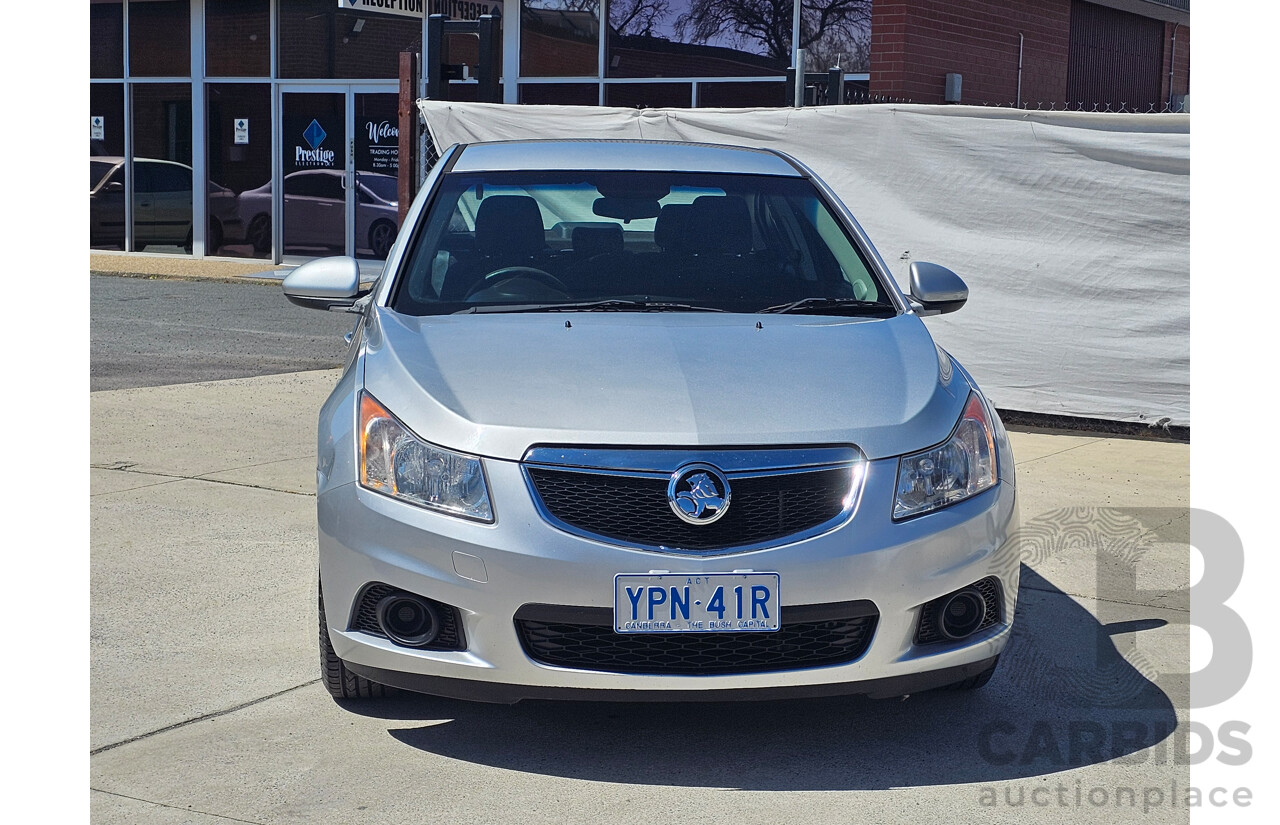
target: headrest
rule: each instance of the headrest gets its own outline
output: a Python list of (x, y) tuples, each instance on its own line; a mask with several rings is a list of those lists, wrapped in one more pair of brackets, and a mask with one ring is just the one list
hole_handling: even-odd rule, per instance
[(572, 231), (572, 247), (575, 253), (584, 257), (590, 257), (602, 254), (622, 253), (624, 249), (624, 239), (622, 227), (617, 223), (602, 223), (591, 226), (577, 226)]
[(657, 246), (668, 252), (683, 251), (687, 250), (688, 223), (692, 207), (688, 204), (667, 204), (662, 207), (655, 224), (654, 235), (654, 240)]
[(751, 252), (753, 244), (749, 210), (744, 199), (739, 196), (700, 196), (691, 205), (688, 240), (694, 252), (702, 253), (744, 254)]
[(476, 249), (483, 256), (528, 256), (541, 251), (547, 246), (540, 208), (533, 197), (525, 195), (492, 195), (481, 200), (476, 219)]

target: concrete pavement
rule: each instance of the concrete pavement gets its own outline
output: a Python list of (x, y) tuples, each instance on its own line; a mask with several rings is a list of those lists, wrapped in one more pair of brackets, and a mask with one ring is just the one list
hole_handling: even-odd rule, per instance
[[(1188, 444), (1035, 433), (1013, 434), (1029, 552), (1014, 639), (992, 684), (974, 694), (927, 694), (900, 701), (848, 699), (750, 705), (668, 706), (527, 703), (505, 708), (406, 695), (375, 704), (340, 706), (318, 684), (315, 634), (314, 441), (316, 414), (337, 372), (323, 371), (92, 393), (91, 447), (91, 797), (94, 822), (556, 822), (648, 822), (661, 815), (687, 822), (837, 822), (1076, 821), (1103, 816), (1112, 821), (1186, 822), (1187, 808), (1168, 804), (1170, 788), (1186, 788), (1189, 770), (1173, 756), (1185, 728), (1188, 659)], [(1089, 807), (1095, 788), (1109, 794), (1104, 810)]]

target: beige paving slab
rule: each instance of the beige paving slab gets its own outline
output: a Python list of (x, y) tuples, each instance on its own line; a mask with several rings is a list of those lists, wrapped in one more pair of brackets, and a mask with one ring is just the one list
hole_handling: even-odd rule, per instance
[(1017, 476), (1023, 514), (1032, 515), (1065, 507), (1133, 507), (1188, 506), (1190, 497), (1190, 444), (1105, 438), (1023, 464), (1016, 450)]
[(128, 466), (135, 471), (194, 476), (315, 455), (316, 422), (321, 405), (339, 377), (337, 369), (211, 382), (97, 392), (91, 395), (90, 464), (95, 467)]
[(1027, 563), (1069, 593), (1189, 610), (1190, 564), (1189, 527), (1190, 486), (1190, 453), (1188, 444), (1107, 438), (1041, 457), (1016, 468)]
[[(1053, 590), (1028, 592), (1016, 626), (1021, 628), (993, 682), (979, 693), (929, 693), (902, 701), (838, 699), (743, 705), (667, 705), (523, 703), (510, 708), (412, 696), (344, 708), (315, 684), (224, 716), (169, 731), (100, 754), (91, 760), (92, 787), (254, 822), (641, 823), (673, 818), (688, 822), (1065, 822), (1086, 820), (1092, 812), (1071, 806), (984, 808), (982, 794), (1064, 788), (1069, 804), (1076, 789), (1186, 785), (1189, 768), (1175, 762), (1169, 733), (1186, 721), (1175, 700), (1186, 686), (1174, 673), (1150, 683), (1141, 672), (1186, 671), (1189, 651), (1185, 624), (1175, 611), (1120, 605), (1104, 631), (1085, 604)], [(1186, 809), (1109, 807), (1109, 822), (1187, 822)], [(1140, 730), (1140, 745), (1128, 748), (1109, 739), (1118, 722)], [(1101, 734), (1094, 753), (1070, 745), (1075, 728)]]
[(90, 468), (90, 496), (104, 495), (172, 482), (174, 478), (166, 476), (112, 469)]
[(317, 677), (314, 606), (316, 554), (314, 498), (217, 483), (181, 480), (174, 483), (96, 497), (90, 508), (91, 568), (91, 749), (262, 697)]
[(193, 810), (167, 806), (100, 791), (90, 791), (90, 821), (96, 825), (134, 825), (145, 822), (155, 825), (226, 825), (227, 820), (223, 817), (198, 812)]
[(316, 459), (313, 451), (305, 457), (288, 459), (243, 467), (207, 474), (200, 478), (211, 480), (264, 487), (270, 489), (312, 495), (316, 493)]
[(1067, 451), (1099, 440), (1099, 436), (1081, 436), (1061, 434), (1048, 434), (1037, 432), (1010, 431), (1009, 436), (1015, 459), (1015, 465), (1021, 466), (1048, 456)]

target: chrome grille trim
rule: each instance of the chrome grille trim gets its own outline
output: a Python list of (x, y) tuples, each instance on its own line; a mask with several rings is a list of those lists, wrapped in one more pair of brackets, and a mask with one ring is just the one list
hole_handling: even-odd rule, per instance
[[(626, 449), (611, 447), (592, 448), (536, 446), (527, 451), (522, 463), (522, 472), (535, 507), (546, 522), (569, 534), (620, 547), (683, 556), (709, 556), (746, 553), (798, 542), (833, 530), (849, 519), (858, 505), (865, 476), (866, 460), (858, 448), (851, 446), (831, 446), (765, 449), (699, 448)], [(730, 481), (846, 470), (850, 472), (849, 488), (842, 500), (840, 510), (829, 518), (796, 531), (755, 542), (692, 549), (633, 540), (581, 527), (559, 517), (545, 502), (532, 472), (560, 472), (576, 475), (597, 475), (665, 483), (676, 470), (689, 463), (707, 463), (718, 467)]]

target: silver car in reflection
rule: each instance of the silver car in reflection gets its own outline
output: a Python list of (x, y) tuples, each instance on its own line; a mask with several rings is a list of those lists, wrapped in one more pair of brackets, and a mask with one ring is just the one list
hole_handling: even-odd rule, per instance
[[(188, 165), (163, 159), (135, 158), (133, 162), (134, 185), (133, 212), (133, 249), (140, 252), (148, 246), (181, 246), (189, 252), (192, 248), (193, 190), (192, 168)], [(117, 156), (90, 156), (90, 246), (97, 247), (115, 245), (123, 246), (125, 234), (125, 158)], [(225, 243), (241, 240), (244, 234), (235, 191), (210, 180), (207, 185), (209, 226), (206, 242), (208, 253), (213, 254)]]
[(989, 680), (1011, 632), (1019, 583), (1015, 467), (1004, 426), (972, 376), (933, 340), (922, 317), (960, 309), (969, 294), (961, 278), (939, 265), (913, 263), (905, 295), (850, 212), (807, 166), (782, 153), (733, 147), (661, 143), (527, 141), (453, 146), (432, 169), (375, 286), (362, 290), (353, 258), (310, 261), (285, 278), (284, 293), (298, 305), (358, 313), (346, 367), (320, 413), (318, 446), (319, 640), (322, 682), (339, 700), (379, 696), (388, 687), (497, 703), (533, 698), (712, 700), (859, 694), (892, 697), (937, 688), (977, 689)]
[[(341, 251), (345, 244), (346, 198), (342, 171), (330, 169), (294, 171), (284, 177), (284, 221), (286, 247), (336, 250)], [(385, 258), (397, 234), (398, 220), (397, 180), (394, 176), (378, 173), (361, 172), (356, 175), (355, 209), (356, 213), (355, 243), (358, 251), (380, 259)], [(271, 250), (272, 183), (240, 193), (238, 208), (248, 239), (260, 255)]]

